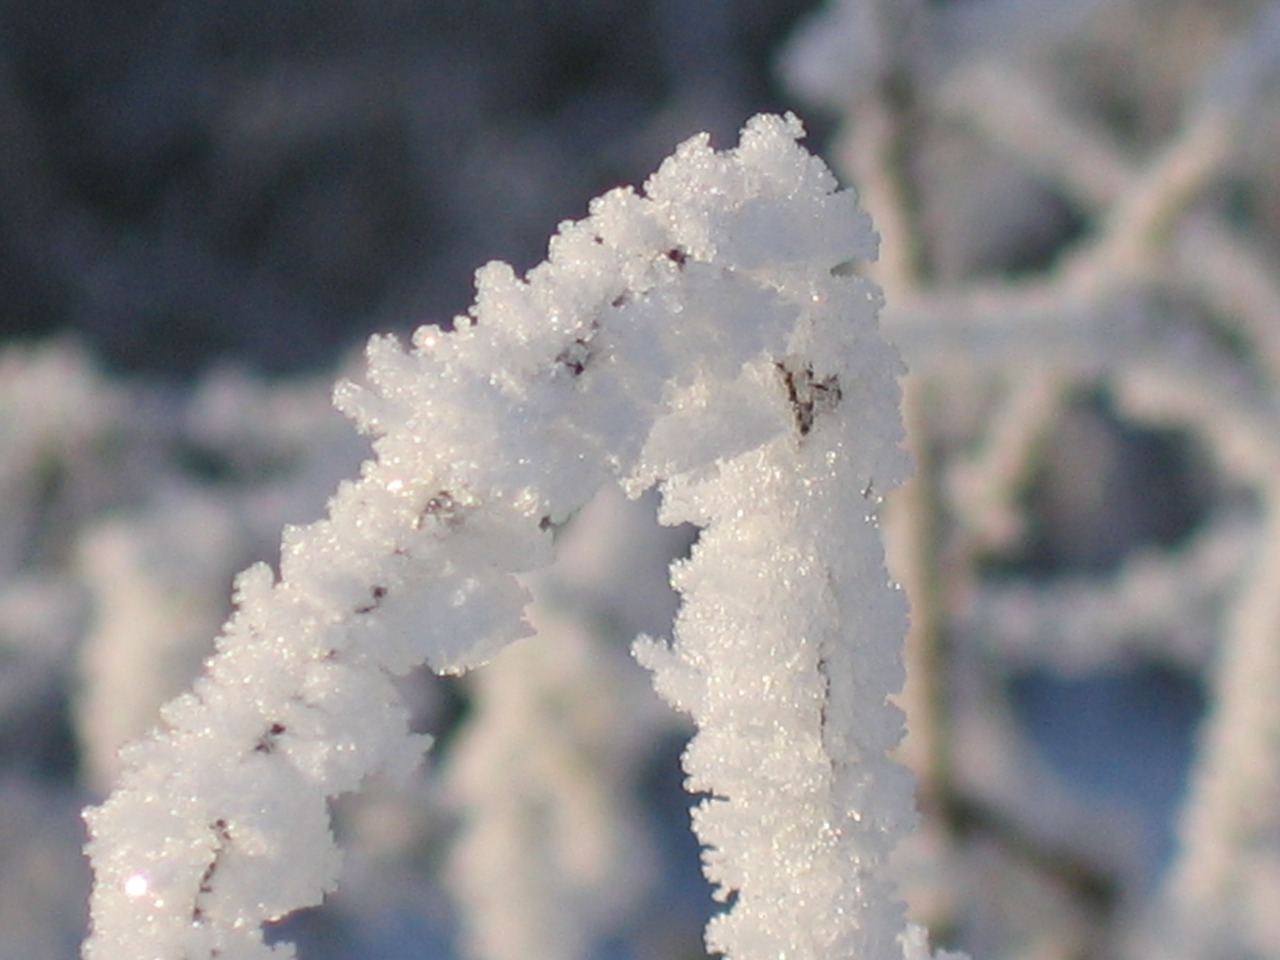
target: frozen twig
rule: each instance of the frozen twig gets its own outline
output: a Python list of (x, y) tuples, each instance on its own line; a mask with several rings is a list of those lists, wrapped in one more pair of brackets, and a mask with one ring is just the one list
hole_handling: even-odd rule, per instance
[(735, 958), (902, 955), (906, 925), (885, 862), (914, 819), (911, 776), (886, 757), (902, 735), (902, 716), (886, 699), (900, 686), (904, 603), (886, 579), (868, 491), (891, 488), (906, 472), (897, 407), (899, 362), (876, 330), (877, 290), (842, 267), (875, 254), (869, 222), (821, 163), (795, 145), (801, 129), (795, 118), (757, 117), (733, 152), (714, 153), (704, 136), (683, 144), (639, 193), (619, 189), (595, 201), (586, 221), (562, 224), (547, 261), (522, 280), (500, 263), (479, 271), (477, 303), (449, 334), (424, 326), (408, 351), (386, 336), (369, 343), (369, 386), (340, 385), (337, 402), (377, 439), (359, 480), (341, 485), (324, 521), (285, 530), (279, 579), (261, 563), (237, 579), (237, 606), (200, 681), (163, 710), (164, 728), (129, 749), (117, 792), (88, 814), (96, 879), (85, 959), (241, 960), (292, 955), (291, 947), (265, 944), (261, 926), (320, 899), (335, 883), (340, 859), (328, 826), (327, 802), (376, 771), (407, 772), (426, 742), (411, 732), (391, 679), (423, 662), (444, 673), (475, 667), (524, 632), (525, 593), (512, 575), (549, 562), (552, 534), (612, 476), (633, 494), (660, 482), (666, 518), (706, 527), (692, 559), (675, 576), (685, 598), (672, 649), (650, 641), (638, 647), (664, 693), (700, 723), (686, 759), (694, 786), (714, 794), (696, 815), (711, 877), (736, 907), (712, 922), (710, 944)]
[(1216, 669), (1213, 710), (1202, 736), (1202, 759), (1192, 777), (1190, 795), (1179, 826), (1182, 851), (1168, 881), (1158, 954), (1194, 959), (1231, 956), (1274, 956), (1280, 953), (1280, 927), (1274, 907), (1280, 894), (1280, 817), (1275, 800), (1280, 793), (1280, 699), (1275, 694), (1280, 681), (1280, 645), (1275, 641), (1280, 627), (1280, 526), (1273, 506), (1280, 501), (1280, 489), (1268, 497), (1271, 508), (1256, 557), (1233, 608)]

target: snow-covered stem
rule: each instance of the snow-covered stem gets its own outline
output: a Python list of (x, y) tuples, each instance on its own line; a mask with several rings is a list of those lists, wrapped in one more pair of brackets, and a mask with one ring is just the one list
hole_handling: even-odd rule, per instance
[(1049, 665), (1065, 676), (1078, 676), (1146, 654), (1153, 660), (1199, 670), (1209, 660), (1217, 624), (1220, 601), (1243, 567), (1257, 529), (1253, 518), (1235, 517), (1216, 523), (1187, 543), (1172, 560), (1153, 549), (1136, 553), (1114, 573), (1060, 577), (1045, 583), (1024, 582), (987, 584), (977, 591), (958, 625), (974, 643), (999, 652), (1008, 665)]
[(1041, 89), (1035, 77), (1004, 64), (981, 61), (957, 70), (940, 89), (935, 106), (945, 116), (973, 125), (996, 145), (1012, 154), (1025, 166), (1088, 206), (1105, 206), (1124, 191), (1131, 179), (1130, 164), (1103, 132), (1067, 112), (1066, 108)]
[(1013, 543), (1024, 533), (1022, 513), (1012, 508), (1016, 491), (1025, 486), (1034, 448), (1041, 444), (1051, 428), (1067, 385), (1049, 364), (1029, 366), (1029, 372), (1010, 386), (1002, 407), (993, 414), (990, 427), (981, 445), (966, 457), (957, 457), (950, 467), (946, 480), (949, 498), (969, 534), (985, 547)]
[(1259, 253), (1260, 244), (1235, 234), (1220, 219), (1207, 216), (1189, 216), (1183, 231), (1175, 238), (1173, 252), (1179, 266), (1203, 288), (1205, 297), (1222, 315), (1238, 318), (1238, 331), (1247, 346), (1242, 352), (1267, 382), (1280, 382), (1280, 327), (1274, 320), (1280, 313), (1280, 282), (1274, 269)]
[[(1280, 645), (1275, 641), (1280, 627), (1280, 519), (1272, 508), (1259, 543), (1260, 553), (1241, 589), (1217, 664), (1213, 711), (1201, 736), (1203, 760), (1193, 775), (1189, 799), (1179, 824), (1182, 853), (1169, 879), (1161, 926), (1166, 938), (1155, 954), (1195, 958), (1237, 956), (1275, 957), (1280, 951), (1274, 915), (1280, 880), (1276, 873), (1276, 852), (1280, 839), (1280, 817), (1275, 800), (1280, 788), (1280, 699), (1275, 694), (1280, 681)], [(1271, 495), (1270, 504), (1280, 503), (1280, 489)]]
[[(882, 236), (881, 256), (869, 271), (892, 299), (905, 298), (921, 287), (929, 270), (916, 171), (910, 162), (918, 130), (915, 102), (922, 40), (928, 27), (926, 6), (916, 0), (904, 3), (873, 1), (841, 5), (839, 13), (866, 46), (865, 55), (850, 59), (859, 75), (843, 94), (850, 114), (857, 119), (843, 132), (837, 152), (863, 192), (863, 201), (875, 219)], [(926, 420), (927, 390), (917, 377), (908, 377), (904, 384), (903, 410), (912, 457), (922, 468), (884, 507), (882, 514), (893, 573), (912, 598), (912, 612), (904, 648), (909, 669), (901, 701), (912, 717), (911, 731), (901, 756), (923, 779), (923, 792), (934, 792), (933, 779), (945, 779), (945, 749), (940, 745), (945, 727), (946, 695), (938, 676), (944, 668), (940, 628), (939, 587), (935, 575), (933, 531), (936, 494), (927, 464), (928, 450), (919, 442), (925, 434), (912, 422)]]
[(925, 950), (919, 931), (909, 934), (884, 864), (914, 819), (911, 776), (886, 757), (902, 736), (902, 716), (886, 699), (900, 687), (905, 605), (884, 571), (871, 494), (892, 488), (907, 471), (897, 407), (899, 361), (877, 332), (878, 291), (847, 268), (875, 255), (870, 223), (822, 164), (795, 143), (803, 130), (794, 118), (756, 117), (735, 150), (717, 154), (702, 136), (684, 143), (639, 193), (618, 189), (596, 200), (586, 221), (561, 224), (546, 262), (521, 280), (503, 263), (479, 271), (477, 304), (446, 333), (424, 326), (407, 351), (388, 336), (369, 343), (368, 386), (340, 385), (336, 402), (378, 440), (358, 480), (341, 485), (323, 521), (285, 530), (279, 578), (261, 563), (238, 577), (235, 612), (195, 688), (163, 708), (163, 728), (127, 750), (121, 783), (105, 804), (88, 812), (95, 883), (86, 960), (251, 960), (292, 956), (292, 947), (264, 943), (262, 925), (322, 899), (339, 874), (326, 803), (376, 771), (407, 772), (428, 740), (411, 732), (391, 678), (424, 662), (441, 673), (473, 668), (524, 633), (525, 593), (514, 576), (551, 560), (553, 532), (613, 477), (632, 494), (661, 484), (665, 518), (705, 526), (694, 556), (675, 573), (684, 598), (673, 647), (646, 640), (637, 648), (663, 692), (701, 725), (686, 758), (693, 786), (713, 793), (696, 818), (711, 878), (738, 903), (711, 926), (711, 944), (734, 958), (846, 956), (882, 960)]

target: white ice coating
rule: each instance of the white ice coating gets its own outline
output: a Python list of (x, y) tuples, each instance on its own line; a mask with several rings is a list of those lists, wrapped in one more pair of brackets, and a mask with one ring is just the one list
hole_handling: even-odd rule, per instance
[(692, 788), (713, 794), (694, 814), (709, 876), (736, 905), (711, 924), (709, 945), (733, 958), (898, 958), (912, 941), (883, 864), (914, 818), (909, 774), (885, 757), (902, 735), (902, 716), (886, 699), (900, 687), (905, 604), (885, 574), (873, 503), (906, 474), (898, 410), (900, 361), (877, 332), (878, 291), (847, 265), (874, 257), (876, 238), (852, 194), (796, 142), (803, 132), (795, 117), (758, 116), (745, 127), (738, 148), (716, 153), (703, 135), (681, 145), (639, 192), (619, 188), (594, 201), (585, 221), (561, 223), (546, 261), (522, 279), (500, 262), (478, 270), (476, 305), (447, 332), (423, 326), (407, 350), (389, 336), (370, 341), (367, 385), (340, 384), (335, 402), (376, 438), (373, 459), (330, 500), (328, 519), (284, 531), (280, 576), (259, 564), (237, 578), (235, 612), (195, 687), (164, 707), (162, 728), (127, 750), (125, 775), (106, 803), (87, 812), (95, 884), (86, 960), (247, 960), (293, 957), (289, 944), (265, 945), (262, 925), (320, 900), (335, 885), (341, 860), (331, 834), (327, 803), (378, 770), (410, 768), (427, 743), (409, 732), (391, 678), (424, 663), (443, 673), (474, 668), (524, 632), (525, 594), (513, 575), (548, 563), (554, 530), (613, 477), (632, 493), (660, 484), (666, 520), (705, 528), (692, 557), (673, 573), (684, 598), (673, 645), (644, 639), (635, 648), (663, 694), (699, 724), (686, 758)]

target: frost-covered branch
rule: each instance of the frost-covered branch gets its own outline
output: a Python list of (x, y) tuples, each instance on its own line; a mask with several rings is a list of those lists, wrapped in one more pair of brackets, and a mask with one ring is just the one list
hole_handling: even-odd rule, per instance
[(1255, 533), (1253, 519), (1236, 518), (1210, 526), (1171, 559), (1156, 551), (1141, 552), (1126, 561), (1119, 571), (1099, 576), (1060, 577), (1042, 584), (1019, 582), (989, 585), (977, 590), (959, 624), (973, 642), (1001, 653), (1013, 667), (1021, 663), (1051, 666), (1066, 676), (1080, 675), (1144, 653), (1155, 660), (1199, 670), (1209, 659), (1217, 632), (1220, 600), (1239, 575)]
[(1275, 693), (1280, 680), (1280, 645), (1275, 642), (1280, 625), (1280, 524), (1272, 512), (1259, 545), (1260, 555), (1241, 587), (1216, 667), (1215, 708), (1202, 735), (1203, 761), (1193, 775), (1188, 802), (1179, 825), (1182, 853), (1168, 880), (1155, 953), (1191, 958), (1277, 956), (1280, 946), (1274, 911), (1280, 888), (1277, 861), (1280, 856), (1280, 817), (1275, 800), (1280, 791), (1280, 700)]
[(706, 527), (692, 559), (676, 573), (685, 600), (672, 649), (646, 640), (638, 649), (664, 693), (700, 723), (687, 759), (693, 785), (714, 794), (696, 816), (709, 874), (736, 906), (713, 923), (710, 942), (733, 957), (895, 956), (924, 949), (918, 932), (900, 944), (905, 922), (884, 862), (913, 819), (910, 776), (886, 757), (902, 735), (902, 716), (886, 699), (899, 687), (904, 605), (884, 573), (869, 491), (889, 489), (906, 471), (897, 410), (899, 361), (876, 331), (877, 291), (845, 268), (875, 253), (869, 222), (824, 166), (797, 146), (798, 121), (763, 116), (749, 123), (736, 150), (716, 154), (703, 136), (684, 143), (639, 193), (618, 189), (594, 202), (587, 220), (562, 224), (546, 261), (522, 280), (501, 263), (480, 270), (476, 304), (449, 334), (423, 326), (407, 351), (388, 336), (370, 341), (368, 386), (340, 385), (337, 403), (378, 439), (359, 479), (340, 486), (323, 521), (285, 530), (279, 578), (261, 563), (238, 577), (235, 612), (195, 688), (163, 708), (164, 727), (125, 753), (126, 771), (110, 800), (87, 814), (96, 879), (86, 960), (139, 956), (188, 960), (291, 956), (290, 947), (264, 944), (262, 925), (318, 900), (335, 885), (340, 859), (329, 829), (327, 803), (376, 771), (407, 772), (427, 741), (411, 732), (391, 678), (424, 662), (441, 673), (472, 668), (524, 633), (525, 593), (513, 576), (549, 562), (553, 532), (614, 476), (632, 493), (661, 484), (665, 518)]

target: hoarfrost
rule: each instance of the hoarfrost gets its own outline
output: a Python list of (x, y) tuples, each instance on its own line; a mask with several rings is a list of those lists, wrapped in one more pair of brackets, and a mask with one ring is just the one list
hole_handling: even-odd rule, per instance
[(883, 868), (897, 838), (912, 826), (911, 777), (885, 756), (902, 737), (902, 714), (886, 699), (900, 687), (904, 602), (888, 582), (865, 488), (890, 489), (907, 472), (897, 411), (900, 362), (876, 331), (877, 291), (846, 266), (875, 252), (870, 223), (823, 165), (795, 143), (803, 132), (797, 119), (761, 116), (748, 123), (736, 150), (715, 152), (704, 135), (684, 143), (639, 192), (621, 189), (596, 200), (586, 221), (561, 224), (547, 261), (522, 278), (500, 263), (477, 271), (477, 304), (446, 333), (422, 327), (407, 350), (389, 336), (370, 341), (367, 384), (340, 384), (335, 402), (374, 437), (374, 458), (330, 500), (328, 519), (284, 531), (280, 577), (260, 563), (237, 579), (236, 609), (194, 689), (164, 708), (165, 727), (127, 751), (125, 775), (107, 803), (87, 813), (96, 879), (86, 960), (136, 956), (190, 960), (292, 956), (291, 947), (264, 945), (261, 925), (319, 901), (336, 883), (339, 865), (325, 803), (381, 769), (406, 770), (427, 741), (412, 733), (390, 678), (424, 661), (441, 673), (474, 668), (529, 629), (521, 619), (527, 595), (514, 576), (550, 562), (553, 531), (613, 476), (632, 494), (660, 483), (664, 520), (706, 527), (692, 557), (674, 572), (684, 599), (672, 647), (643, 640), (635, 651), (700, 728), (685, 757), (691, 786), (714, 794), (694, 814), (708, 875), (737, 905), (711, 923), (708, 945), (733, 957), (901, 956), (904, 915)]

